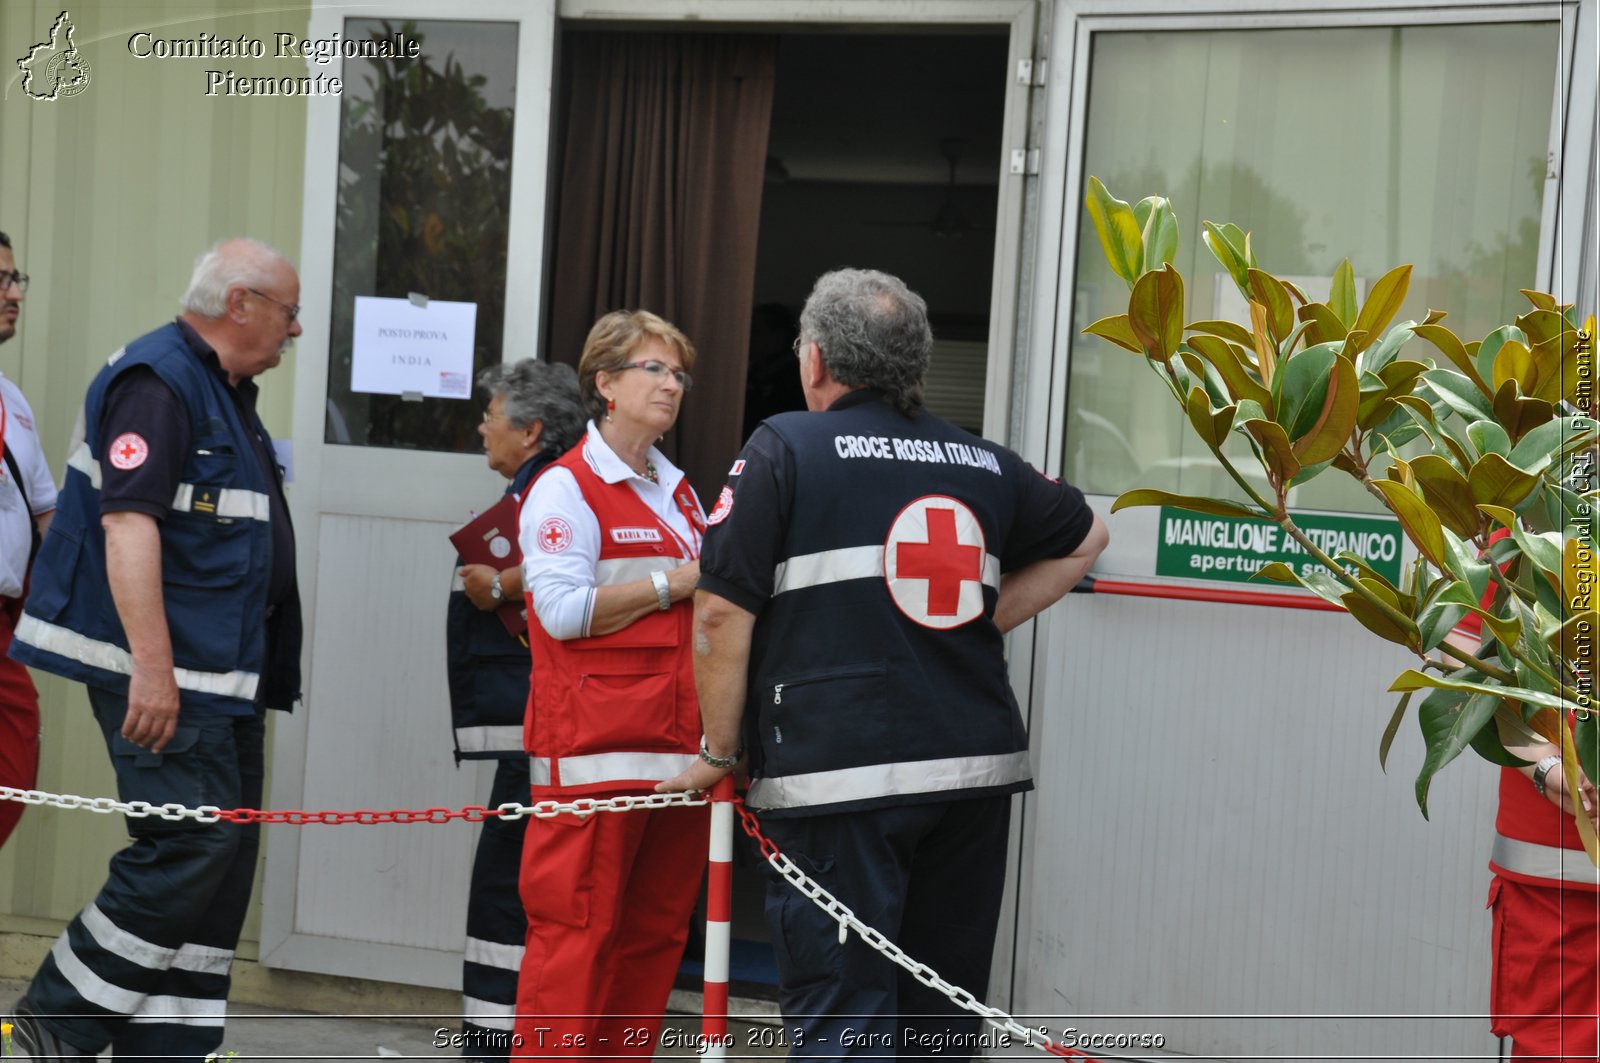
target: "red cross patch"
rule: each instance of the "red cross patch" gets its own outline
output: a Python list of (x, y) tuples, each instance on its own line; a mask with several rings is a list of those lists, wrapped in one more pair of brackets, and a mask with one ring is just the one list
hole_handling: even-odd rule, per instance
[(149, 455), (149, 446), (141, 435), (131, 432), (127, 432), (118, 436), (111, 445), (108, 451), (110, 461), (114, 468), (125, 471), (137, 468), (145, 462)]
[(548, 517), (539, 524), (536, 537), (540, 548), (544, 553), (562, 553), (572, 544), (573, 536), (570, 526), (564, 519), (557, 517)]
[(947, 496), (932, 495), (917, 499), (900, 512), (891, 527), (885, 545), (884, 567), (887, 586), (896, 605), (905, 615), (920, 625), (938, 629), (954, 628), (978, 618), (984, 611), (983, 575), (987, 553), (983, 529), (973, 512), (963, 503)]
[(730, 514), (734, 501), (734, 494), (731, 488), (724, 485), (720, 493), (716, 504), (712, 512), (706, 520), (709, 525), (717, 525)]

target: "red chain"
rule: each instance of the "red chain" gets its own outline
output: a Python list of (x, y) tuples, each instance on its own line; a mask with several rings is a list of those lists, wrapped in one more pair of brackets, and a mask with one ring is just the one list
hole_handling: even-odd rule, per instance
[(470, 822), (479, 822), (502, 814), (500, 809), (481, 806), (468, 806), (459, 810), (440, 808), (383, 811), (361, 810), (308, 812), (299, 810), (262, 810), (246, 808), (223, 810), (218, 813), (219, 820), (236, 823), (284, 823), (294, 825), (321, 824), (331, 825), (354, 824), (368, 825), (396, 823), (443, 823), (458, 819)]

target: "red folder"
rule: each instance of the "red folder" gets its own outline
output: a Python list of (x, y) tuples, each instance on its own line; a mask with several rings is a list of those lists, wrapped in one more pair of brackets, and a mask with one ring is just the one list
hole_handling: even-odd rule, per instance
[[(522, 557), (518, 540), (518, 505), (514, 495), (508, 493), (495, 505), (453, 533), (449, 536), (464, 564), (481, 564), (500, 570), (519, 565)], [(524, 599), (507, 600), (495, 613), (511, 635), (522, 638), (528, 626)]]

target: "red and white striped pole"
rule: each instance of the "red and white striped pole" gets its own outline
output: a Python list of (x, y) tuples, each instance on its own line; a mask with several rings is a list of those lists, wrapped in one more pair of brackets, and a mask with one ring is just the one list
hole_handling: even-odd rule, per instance
[(711, 804), (702, 1029), (706, 1059), (723, 1059), (727, 1056), (731, 930), (734, 778), (731, 773), (716, 784), (710, 795)]

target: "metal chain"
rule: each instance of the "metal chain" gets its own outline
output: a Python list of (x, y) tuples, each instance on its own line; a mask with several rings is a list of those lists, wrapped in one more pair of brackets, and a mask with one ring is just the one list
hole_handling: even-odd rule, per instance
[(970, 992), (943, 979), (930, 967), (912, 958), (876, 929), (861, 922), (849, 907), (807, 876), (760, 831), (759, 822), (740, 799), (735, 804), (744, 830), (757, 844), (763, 856), (776, 872), (839, 924), (839, 943), (844, 944), (850, 931), (854, 931), (864, 942), (912, 975), (920, 983), (941, 993), (962, 1008), (983, 1018), (991, 1025), (1018, 1038), (1025, 1044), (1062, 1057), (1092, 1060), (1085, 1052), (1060, 1045), (1037, 1030), (1024, 1026), (1003, 1010), (983, 1004)]
[(158, 817), (172, 821), (192, 819), (200, 823), (271, 823), (340, 825), (344, 824), (443, 823), (458, 819), (476, 823), (491, 818), (515, 820), (530, 816), (546, 820), (567, 812), (582, 817), (595, 813), (708, 805), (708, 800), (703, 794), (654, 794), (605, 798), (579, 798), (569, 801), (544, 800), (531, 805), (509, 802), (495, 807), (469, 806), (459, 809), (311, 811), (291, 810), (223, 809), (208, 804), (192, 808), (176, 803), (156, 805), (143, 801), (125, 802), (106, 797), (92, 798), (0, 786), (0, 800), (109, 814), (118, 812), (134, 818)]

